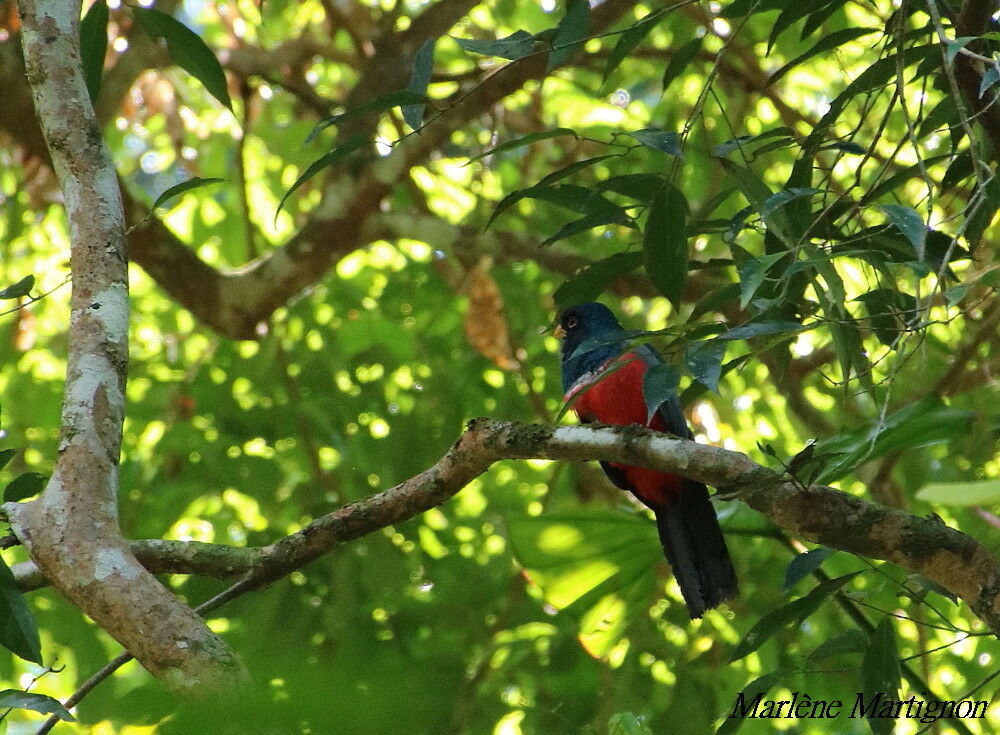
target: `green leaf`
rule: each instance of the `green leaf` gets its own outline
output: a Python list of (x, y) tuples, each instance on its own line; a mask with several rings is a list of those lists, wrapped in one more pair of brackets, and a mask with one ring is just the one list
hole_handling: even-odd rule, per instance
[(0, 558), (0, 644), (21, 658), (42, 665), (40, 641), (36, 625), (24, 597), (19, 590), (13, 574), (2, 558)]
[(964, 37), (959, 37), (947, 44), (946, 55), (946, 65), (952, 65), (957, 54), (972, 41), (977, 39), (976, 37), (970, 36), (962, 36)]
[[(867, 705), (878, 693), (883, 700), (894, 700), (898, 697), (901, 675), (898, 649), (891, 616), (886, 615), (872, 633), (862, 659), (862, 688), (865, 695), (864, 700)], [(876, 709), (876, 716), (868, 718), (869, 724), (876, 735), (888, 735), (894, 731), (894, 719), (878, 717)]]
[(973, 199), (975, 209), (971, 206), (966, 208), (966, 216), (965, 237), (971, 247), (978, 245), (984, 232), (992, 223), (1000, 206), (1000, 180), (994, 176), (989, 179), (984, 188), (976, 191), (977, 197)]
[(641, 43), (653, 28), (667, 16), (663, 11), (655, 11), (648, 14), (623, 33), (609, 55), (602, 79), (602, 84), (611, 75), (634, 48)]
[[(763, 209), (765, 204), (775, 193), (753, 172), (724, 158), (718, 160), (752, 207), (759, 212)], [(796, 245), (796, 239), (793, 235), (791, 224), (786, 213), (781, 208), (770, 211), (767, 217), (761, 216), (767, 226), (787, 247), (791, 248)]]
[(685, 363), (693, 377), (700, 383), (713, 392), (718, 392), (718, 382), (721, 376), (721, 364), (725, 356), (727, 342), (719, 339), (708, 340), (690, 343), (685, 350)]
[(821, 582), (804, 596), (789, 602), (765, 615), (748, 631), (738, 643), (730, 657), (730, 662), (734, 662), (755, 651), (781, 629), (794, 621), (799, 624), (816, 611), (825, 600), (856, 576), (859, 572), (853, 573)]
[(566, 14), (557, 27), (556, 32), (552, 40), (553, 49), (549, 56), (547, 69), (551, 70), (566, 63), (572, 56), (582, 49), (582, 43), (586, 38), (589, 26), (590, 10), (589, 0), (569, 0)]
[(305, 142), (310, 143), (323, 130), (333, 125), (338, 125), (348, 120), (374, 113), (381, 113), (393, 108), (426, 104), (428, 99), (425, 95), (416, 93), (409, 90), (397, 90), (379, 96), (368, 102), (346, 110), (342, 113), (336, 114), (323, 119), (315, 125), (307, 137)]
[(924, 486), (916, 495), (917, 499), (932, 503), (960, 506), (994, 505), (1000, 503), (1000, 478), (978, 481), (933, 483)]
[(642, 264), (642, 254), (635, 252), (615, 254), (591, 264), (567, 280), (557, 288), (553, 296), (557, 306), (560, 311), (571, 305), (593, 301), (619, 276), (632, 271)]
[(8, 449), (0, 451), (0, 469), (3, 469), (17, 453), (20, 450), (16, 449)]
[(687, 203), (682, 193), (672, 185), (666, 184), (654, 195), (644, 230), (643, 249), (645, 269), (658, 290), (670, 299), (675, 307), (679, 307), (688, 268), (688, 247), (686, 229)]
[(754, 136), (748, 135), (743, 135), (723, 142), (717, 145), (713, 148), (712, 156), (721, 158), (724, 157), (736, 150), (745, 149), (752, 143), (758, 143), (776, 137), (783, 141), (792, 139), (794, 133), (789, 127), (783, 127), (774, 128)]
[(834, 32), (823, 38), (808, 50), (795, 58), (777, 70), (767, 81), (768, 86), (773, 84), (795, 67), (814, 56), (842, 45), (863, 36), (880, 31), (876, 28), (849, 28)]
[(837, 550), (821, 546), (799, 554), (793, 558), (787, 567), (783, 587), (786, 593), (804, 578), (818, 569), (824, 561), (834, 554)]
[(35, 711), (39, 713), (55, 715), (61, 720), (69, 722), (76, 722), (75, 718), (65, 707), (61, 702), (47, 695), (10, 689), (0, 691), (0, 708), (11, 708)]
[(913, 245), (919, 259), (923, 259), (924, 247), (927, 234), (927, 227), (919, 214), (913, 208), (900, 205), (881, 205), (880, 208), (890, 221)]
[(548, 186), (560, 180), (607, 159), (616, 157), (614, 154), (608, 154), (594, 157), (574, 162), (543, 177), (535, 186), (538, 187)]
[(729, 330), (719, 335), (716, 339), (725, 340), (743, 340), (761, 336), (804, 331), (811, 327), (790, 321), (766, 321), (752, 322)]
[(785, 251), (761, 256), (754, 256), (749, 258), (741, 264), (738, 270), (740, 278), (739, 288), (740, 294), (740, 308), (745, 309), (765, 279), (768, 269), (775, 263), (788, 255)]
[(792, 187), (773, 194), (765, 200), (760, 210), (761, 217), (766, 219), (778, 209), (792, 201), (803, 198), (812, 196), (821, 192), (821, 190), (809, 187)]
[(19, 298), (28, 294), (34, 286), (35, 282), (35, 276), (29, 275), (12, 285), (4, 289), (0, 290), (0, 299), (14, 299)]
[(192, 177), (192, 178), (170, 187), (158, 196), (152, 206), (153, 210), (157, 209), (171, 199), (189, 191), (208, 185), (218, 183), (225, 182), (224, 178), (210, 178)]
[(839, 633), (819, 646), (806, 656), (811, 661), (818, 661), (838, 655), (850, 653), (861, 653), (868, 647), (869, 636), (864, 632), (858, 629), (849, 629)]
[(518, 30), (509, 36), (500, 39), (489, 41), (474, 39), (465, 39), (452, 37), (461, 48), (467, 51), (488, 56), (494, 56), (510, 60), (516, 60), (534, 53), (535, 37), (523, 30)]
[(655, 524), (645, 516), (621, 511), (581, 509), (574, 511), (530, 516), (514, 511), (506, 517), (511, 546), (516, 559), (525, 569), (530, 583), (539, 589), (545, 602), (579, 621), (581, 642), (591, 655), (602, 656), (621, 638), (629, 621), (648, 610), (650, 597), (657, 583), (653, 569), (662, 558), (662, 549), (657, 539)]
[(542, 241), (538, 247), (545, 247), (573, 235), (602, 226), (614, 224), (626, 226), (631, 226), (631, 222), (621, 210), (616, 209), (612, 211), (600, 211), (589, 214), (562, 227), (558, 232)]
[[(408, 91), (426, 98), (427, 88), (431, 78), (436, 38), (430, 38), (423, 42), (414, 56), (413, 69), (410, 81), (407, 87)], [(422, 126), (426, 103), (418, 103), (411, 105), (403, 105), (401, 111), (405, 122), (415, 130)]]
[(171, 16), (157, 10), (133, 6), (132, 10), (140, 28), (151, 38), (163, 38), (166, 42), (169, 55), (175, 63), (201, 82), (207, 91), (228, 109), (232, 110), (232, 105), (228, 90), (224, 72), (216, 57), (199, 35)]
[(643, 145), (652, 149), (664, 152), (679, 158), (684, 158), (680, 146), (680, 137), (678, 133), (674, 132), (651, 128), (624, 133)]
[(106, 0), (96, 0), (90, 7), (81, 22), (80, 34), (81, 59), (86, 84), (91, 102), (96, 102), (99, 96), (101, 82), (108, 40), (107, 29), (109, 17), (109, 12)]
[(658, 363), (648, 367), (644, 376), (642, 386), (643, 396), (647, 409), (647, 425), (663, 404), (672, 398), (676, 398), (680, 375), (680, 371), (677, 366), (666, 363)]
[(665, 182), (664, 178), (654, 174), (625, 174), (605, 179), (597, 184), (597, 191), (612, 191), (640, 202), (649, 203)]
[(500, 144), (491, 149), (470, 157), (468, 163), (478, 160), (485, 157), (495, 155), (526, 146), (539, 141), (556, 137), (569, 136), (580, 139), (575, 130), (567, 128), (556, 128), (556, 129), (534, 133), (512, 140)]
[(629, 712), (615, 714), (608, 720), (608, 735), (653, 735), (652, 731), (646, 723), (636, 714)]
[(833, 437), (817, 442), (815, 456), (822, 465), (819, 482), (829, 483), (846, 475), (862, 463), (896, 452), (947, 441), (967, 434), (975, 416), (974, 412), (951, 409), (945, 406), (938, 396), (929, 396), (889, 415), (883, 420), (857, 430), (842, 433)]
[(3, 496), (5, 502), (16, 502), (36, 495), (43, 490), (48, 479), (48, 477), (35, 472), (27, 472), (19, 476), (6, 485)]
[(300, 186), (306, 181), (327, 167), (343, 159), (350, 154), (368, 144), (368, 139), (360, 134), (352, 137), (342, 144), (313, 162), (307, 169), (294, 183), (284, 195), (281, 200), (275, 214), (276, 219), (288, 197)]
[(664, 93), (672, 82), (684, 72), (693, 59), (695, 59), (700, 51), (704, 38), (698, 37), (677, 49), (670, 61), (666, 67), (662, 79), (662, 86)]
[[(740, 689), (740, 693), (743, 697), (743, 703), (750, 704), (759, 695), (764, 695), (780, 682), (780, 672), (770, 672), (753, 680)], [(738, 716), (736, 717), (727, 717), (716, 731), (715, 735), (733, 735), (749, 718)]]
[(1000, 80), (1000, 69), (994, 64), (987, 69), (983, 74), (979, 90), (979, 98), (982, 98), (989, 89)]

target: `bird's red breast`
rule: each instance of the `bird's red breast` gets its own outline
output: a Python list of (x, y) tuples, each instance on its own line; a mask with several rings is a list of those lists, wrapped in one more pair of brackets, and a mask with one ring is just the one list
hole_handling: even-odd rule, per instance
[[(593, 374), (586, 375), (570, 388), (564, 399), (576, 398), (573, 408), (582, 422), (594, 421), (617, 425), (638, 424), (659, 431), (670, 431), (659, 411), (647, 422), (648, 412), (642, 388), (647, 365), (635, 352), (630, 352), (608, 362)], [(613, 467), (621, 471), (635, 494), (646, 503), (654, 506), (667, 505), (676, 493), (680, 492), (682, 484), (681, 477), (646, 468), (610, 463)]]

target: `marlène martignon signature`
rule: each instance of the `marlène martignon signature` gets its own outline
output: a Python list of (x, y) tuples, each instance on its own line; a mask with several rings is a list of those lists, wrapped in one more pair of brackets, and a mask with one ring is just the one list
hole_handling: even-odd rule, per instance
[(988, 704), (988, 700), (921, 700), (912, 695), (906, 699), (899, 699), (882, 692), (870, 693), (856, 692), (853, 701), (813, 699), (807, 692), (793, 692), (790, 700), (765, 700), (761, 693), (748, 700), (741, 691), (728, 718), (791, 719), (830, 719), (845, 716), (851, 719), (863, 718), (874, 719), (913, 719), (928, 724), (940, 719), (981, 719), (985, 717)]

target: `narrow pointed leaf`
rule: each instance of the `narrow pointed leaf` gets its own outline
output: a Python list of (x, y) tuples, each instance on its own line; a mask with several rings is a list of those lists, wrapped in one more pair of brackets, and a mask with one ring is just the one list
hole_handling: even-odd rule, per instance
[[(866, 704), (879, 693), (884, 700), (896, 700), (900, 685), (901, 673), (897, 643), (891, 617), (886, 615), (872, 633), (862, 660), (862, 685)], [(876, 735), (888, 735), (894, 731), (895, 719), (880, 717), (876, 715), (868, 718), (869, 724)]]
[(0, 299), (14, 299), (19, 298), (28, 294), (34, 286), (35, 282), (35, 276), (29, 275), (9, 287), (0, 290)]
[(642, 264), (642, 254), (637, 252), (619, 253), (593, 263), (566, 281), (557, 288), (553, 296), (560, 311), (568, 306), (595, 300), (619, 276), (634, 270)]
[(284, 195), (281, 200), (275, 214), (276, 219), (285, 202), (291, 194), (305, 182), (327, 167), (343, 159), (352, 153), (368, 144), (368, 139), (363, 135), (354, 136), (344, 143), (313, 162), (307, 169), (294, 183)]
[(790, 562), (786, 569), (786, 573), (783, 588), (787, 592), (801, 580), (815, 571), (831, 556), (836, 553), (835, 549), (821, 546), (799, 554)]
[(800, 623), (815, 612), (825, 600), (856, 576), (858, 571), (850, 574), (821, 582), (804, 596), (791, 601), (767, 614), (759, 620), (744, 636), (737, 645), (730, 657), (731, 662), (738, 660), (755, 651), (776, 633), (792, 622)]
[(34, 496), (38, 494), (43, 490), (48, 479), (48, 477), (35, 472), (27, 472), (19, 476), (6, 485), (3, 495), (4, 502), (17, 502)]
[(535, 37), (523, 30), (518, 30), (509, 36), (495, 40), (467, 39), (452, 37), (460, 47), (467, 51), (488, 56), (495, 56), (513, 61), (534, 53)]
[(37, 628), (34, 619), (11, 571), (4, 561), (0, 557), (0, 644), (18, 656), (26, 660), (42, 664), (41, 646)]
[(925, 486), (917, 492), (916, 497), (921, 500), (932, 503), (960, 506), (994, 505), (1000, 503), (1000, 479), (990, 479), (981, 481), (934, 483)]
[[(436, 37), (423, 42), (414, 56), (413, 71), (407, 90), (421, 96), (426, 96), (427, 88), (431, 78)], [(405, 122), (413, 129), (418, 129), (422, 126), (426, 104), (420, 103), (410, 105), (404, 105), (401, 110)]]
[(912, 208), (900, 205), (882, 205), (880, 208), (894, 226), (913, 244), (919, 259), (923, 259), (924, 246), (927, 234), (927, 227), (918, 213)]
[(956, 56), (965, 46), (976, 38), (972, 36), (957, 37), (954, 41), (948, 43), (946, 51), (946, 62), (949, 66), (953, 63)]
[(671, 399), (676, 399), (680, 375), (680, 371), (677, 366), (666, 363), (658, 363), (648, 367), (643, 379), (643, 395), (647, 410), (647, 424), (665, 402)]
[(582, 42), (586, 38), (589, 25), (590, 9), (589, 0), (569, 0), (566, 16), (560, 21), (552, 41), (553, 49), (549, 56), (548, 65), (549, 71), (565, 63), (582, 48)]
[(868, 637), (863, 631), (856, 629), (847, 629), (822, 644), (808, 654), (807, 658), (812, 661), (816, 661), (847, 653), (862, 653), (868, 646)]
[(232, 104), (228, 91), (225, 75), (217, 58), (199, 35), (171, 16), (157, 10), (138, 7), (134, 7), (132, 11), (141, 29), (152, 38), (162, 38), (166, 41), (168, 52), (175, 63), (201, 82), (207, 91), (228, 109), (232, 110)]
[(556, 129), (534, 133), (515, 139), (500, 144), (491, 149), (470, 157), (468, 163), (487, 157), (523, 147), (539, 141), (556, 137), (571, 136), (578, 139), (577, 132), (569, 128), (556, 128)]
[(66, 722), (76, 722), (75, 718), (61, 702), (47, 695), (10, 689), (0, 691), (0, 708), (4, 709), (11, 708), (35, 711), (42, 714), (51, 714)]
[(994, 64), (995, 65), (989, 67), (983, 74), (979, 90), (979, 97), (982, 98), (989, 89), (1000, 80), (1000, 67)]
[(684, 158), (680, 146), (680, 138), (679, 133), (650, 128), (625, 133), (629, 136), (633, 138), (641, 144), (652, 149), (667, 153), (679, 158)]
[(792, 69), (816, 55), (833, 49), (858, 38), (878, 31), (880, 29), (870, 28), (849, 28), (834, 32), (823, 38), (808, 50), (783, 66), (770, 76), (767, 82), (768, 85), (774, 84)]
[(693, 40), (686, 43), (677, 50), (666, 67), (662, 79), (662, 86), (664, 93), (672, 82), (684, 72), (692, 61), (696, 58), (701, 48), (703, 41), (703, 37), (698, 37)]
[(778, 209), (792, 201), (803, 198), (812, 196), (821, 192), (821, 190), (809, 187), (792, 187), (773, 194), (764, 201), (760, 211), (761, 217), (766, 219)]
[(158, 196), (152, 206), (154, 210), (162, 206), (171, 199), (189, 191), (212, 184), (226, 182), (224, 178), (208, 178), (194, 177), (185, 181), (170, 187)]
[(757, 257), (750, 257), (739, 267), (740, 285), (740, 308), (745, 309), (765, 279), (768, 269), (779, 260), (786, 257), (788, 253), (781, 252), (769, 254)]
[(3, 469), (17, 453), (20, 450), (16, 449), (8, 449), (0, 451), (0, 469)]
[(713, 339), (689, 344), (685, 351), (685, 363), (692, 376), (700, 383), (713, 392), (718, 392), (718, 382), (721, 376), (721, 364), (725, 356), (727, 342), (721, 340)]
[(687, 205), (682, 193), (668, 183), (653, 198), (644, 232), (643, 245), (644, 262), (646, 270), (657, 289), (671, 300), (675, 307), (679, 305), (688, 270), (688, 246), (686, 230)]
[(409, 90), (397, 90), (379, 96), (370, 101), (326, 118), (317, 123), (307, 137), (306, 142), (308, 143), (315, 139), (319, 132), (333, 125), (338, 125), (348, 120), (370, 114), (384, 112), (395, 107), (409, 106), (426, 104), (428, 100), (425, 95), (416, 93)]
[(646, 16), (622, 34), (609, 55), (603, 76), (602, 82), (608, 78), (635, 47), (642, 42), (652, 29), (665, 17), (665, 12), (655, 11)]
[(109, 17), (109, 11), (106, 0), (96, 0), (90, 7), (81, 22), (80, 31), (81, 60), (89, 96), (92, 102), (96, 102), (99, 94), (108, 41), (107, 29)]

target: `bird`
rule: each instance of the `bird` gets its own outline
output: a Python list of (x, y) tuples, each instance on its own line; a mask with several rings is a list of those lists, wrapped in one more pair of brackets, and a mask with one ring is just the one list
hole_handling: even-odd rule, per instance
[[(643, 379), (650, 366), (664, 363), (664, 357), (647, 343), (627, 350), (630, 336), (609, 308), (595, 301), (570, 307), (561, 313), (555, 331), (562, 340), (561, 357), (564, 400), (570, 403), (581, 423), (597, 422), (616, 425), (640, 425), (685, 439), (694, 439), (676, 395), (671, 395), (650, 418), (643, 392)], [(700, 618), (708, 610), (737, 595), (738, 585), (731, 558), (706, 486), (700, 482), (656, 470), (610, 462), (601, 462), (601, 467), (614, 485), (631, 493), (654, 513), (661, 544), (679, 586), (691, 619)], [(588, 341), (594, 349), (578, 349)]]

